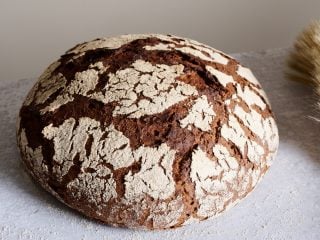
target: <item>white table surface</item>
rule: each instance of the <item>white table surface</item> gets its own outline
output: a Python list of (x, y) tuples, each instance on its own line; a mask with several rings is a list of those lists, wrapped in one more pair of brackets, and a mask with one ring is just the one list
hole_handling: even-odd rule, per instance
[(115, 228), (103, 225), (86, 218), (65, 206), (35, 184), (25, 172), (19, 157), (15, 140), (15, 121), (18, 110), (24, 97), (36, 79), (27, 79), (10, 82), (0, 81), (0, 240), (28, 239), (35, 240), (77, 239), (81, 240), (108, 239), (135, 240), (172, 239), (225, 239), (320, 239), (320, 122), (313, 121), (306, 116), (316, 114), (312, 105), (313, 101), (310, 88), (285, 80), (283, 76), (284, 62), (288, 49), (277, 49), (256, 53), (245, 53), (233, 55), (244, 64), (251, 68), (264, 87), (269, 97), (275, 113), (280, 133), (280, 149), (272, 167), (252, 194), (220, 217), (174, 230), (150, 232)]

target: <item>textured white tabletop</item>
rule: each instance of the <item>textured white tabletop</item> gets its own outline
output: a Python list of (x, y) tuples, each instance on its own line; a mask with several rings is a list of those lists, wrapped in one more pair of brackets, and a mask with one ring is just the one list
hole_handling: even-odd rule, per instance
[(174, 230), (150, 232), (112, 228), (87, 219), (66, 207), (46, 192), (32, 182), (21, 164), (15, 141), (15, 121), (18, 110), (24, 97), (36, 79), (27, 79), (10, 82), (0, 81), (0, 240), (30, 239), (35, 240), (42, 239), (46, 240), (65, 239), (99, 239), (103, 240), (112, 239), (131, 240), (175, 239), (225, 239), (320, 239), (320, 125), (306, 116), (314, 114), (310, 88), (285, 80), (283, 76), (284, 62), (287, 52), (286, 48), (257, 53), (246, 53), (233, 55), (240, 61), (251, 68), (267, 92), (277, 119), (280, 135), (280, 148), (277, 156), (270, 170), (252, 194), (220, 217)]

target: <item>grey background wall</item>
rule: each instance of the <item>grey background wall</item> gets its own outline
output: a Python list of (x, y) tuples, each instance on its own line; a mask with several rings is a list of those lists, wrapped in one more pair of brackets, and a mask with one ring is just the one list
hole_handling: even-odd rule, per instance
[(46, 66), (74, 44), (101, 36), (107, 36), (128, 33), (144, 33), (149, 32), (170, 33), (195, 39), (213, 46), (229, 53), (281, 47), (290, 45), (297, 34), (310, 20), (320, 18), (320, 0), (185, 0), (100, 0), (57, 0), (53, 1), (45, 0), (0, 0), (0, 81), (22, 78), (36, 77), (43, 71)]

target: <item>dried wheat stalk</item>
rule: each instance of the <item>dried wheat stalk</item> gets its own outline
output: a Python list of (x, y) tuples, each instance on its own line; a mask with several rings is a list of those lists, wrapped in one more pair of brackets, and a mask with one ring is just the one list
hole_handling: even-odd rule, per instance
[(297, 38), (296, 43), (295, 41), (293, 52), (292, 50), (288, 59), (288, 64), (290, 71), (286, 74), (290, 79), (310, 84), (314, 87), (318, 97), (319, 96), (317, 105), (320, 110), (320, 21), (314, 21), (307, 27), (304, 30)]

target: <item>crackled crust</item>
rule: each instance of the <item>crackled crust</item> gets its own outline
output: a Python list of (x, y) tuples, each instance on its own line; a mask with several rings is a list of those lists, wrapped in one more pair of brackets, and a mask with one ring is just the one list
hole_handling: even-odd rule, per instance
[(264, 92), (252, 72), (224, 53), (195, 41), (168, 35), (150, 34), (138, 34), (109, 38), (102, 38), (78, 45), (70, 50), (44, 72), (28, 95), (20, 111), (17, 129), (17, 139), (23, 161), (31, 175), (47, 190), (64, 203), (88, 216), (112, 225), (136, 228), (158, 229), (171, 228), (216, 216), (232, 206), (251, 192), (271, 164), (278, 147), (278, 132), (270, 106)]

